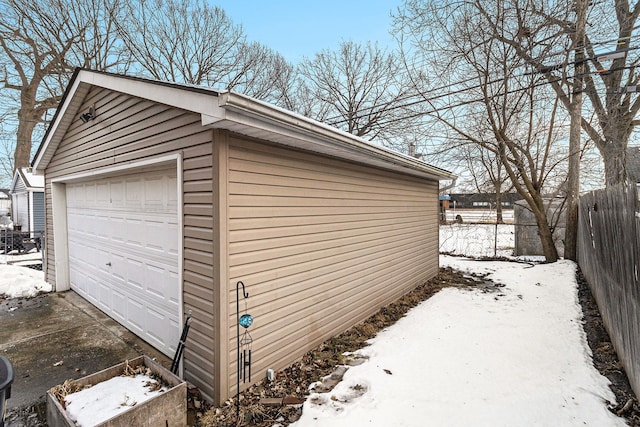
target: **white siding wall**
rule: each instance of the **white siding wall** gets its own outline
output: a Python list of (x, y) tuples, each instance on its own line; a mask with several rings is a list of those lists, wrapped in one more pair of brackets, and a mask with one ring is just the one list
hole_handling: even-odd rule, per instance
[(23, 232), (29, 231), (30, 218), (29, 215), (29, 193), (25, 191), (20, 192), (12, 194), (12, 219), (14, 226), (20, 225)]

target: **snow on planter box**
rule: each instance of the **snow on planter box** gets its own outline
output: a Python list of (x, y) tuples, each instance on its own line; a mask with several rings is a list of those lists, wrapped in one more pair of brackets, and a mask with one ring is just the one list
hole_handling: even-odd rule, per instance
[(186, 383), (168, 370), (147, 356), (139, 357), (77, 380), (67, 380), (64, 384), (54, 387), (47, 392), (47, 422), (50, 427), (93, 426), (107, 427), (124, 426), (187, 426), (187, 413), (186, 409), (187, 395)]

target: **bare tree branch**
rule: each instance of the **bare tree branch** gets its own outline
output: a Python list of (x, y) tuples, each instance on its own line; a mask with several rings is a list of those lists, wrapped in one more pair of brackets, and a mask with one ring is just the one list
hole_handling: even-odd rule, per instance
[(113, 30), (113, 21), (119, 18), (121, 4), (119, 0), (89, 0), (80, 2), (69, 0), (42, 0), (38, 1), (16, 0), (0, 0), (0, 56), (5, 64), (0, 81), (3, 89), (19, 92), (19, 104), (12, 108), (18, 119), (14, 157), (14, 168), (28, 166), (30, 161), (34, 131), (49, 109), (55, 108), (74, 68), (80, 66), (104, 70), (124, 64), (128, 61), (119, 46), (116, 35)]

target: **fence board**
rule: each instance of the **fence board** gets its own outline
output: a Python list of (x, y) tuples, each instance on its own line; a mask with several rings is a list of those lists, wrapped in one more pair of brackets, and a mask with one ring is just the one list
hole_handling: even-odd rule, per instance
[(626, 185), (592, 192), (581, 197), (579, 207), (578, 262), (601, 312), (603, 321), (636, 395), (640, 395), (640, 284), (638, 279), (639, 261), (638, 263), (640, 231), (639, 205), (635, 185)]

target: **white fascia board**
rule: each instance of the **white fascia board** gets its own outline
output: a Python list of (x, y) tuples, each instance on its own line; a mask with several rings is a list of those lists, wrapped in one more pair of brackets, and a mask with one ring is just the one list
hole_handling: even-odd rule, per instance
[(12, 178), (12, 183), (9, 190), (10, 192), (10, 194), (15, 194), (15, 187), (17, 183), (18, 177), (19, 179), (19, 173), (17, 169), (14, 173), (13, 180)]
[(41, 176), (44, 172), (43, 160), (47, 158), (49, 145), (54, 142), (57, 136), (57, 130), (69, 112), (69, 108), (81, 84), (89, 85), (107, 89), (185, 110), (201, 114), (203, 125), (209, 125), (224, 118), (225, 111), (219, 107), (217, 99), (218, 91), (195, 87), (191, 88), (185, 85), (164, 84), (154, 81), (120, 76), (84, 70), (80, 70), (69, 90), (69, 93), (60, 107), (55, 122), (51, 124), (51, 130), (48, 134), (43, 146), (33, 164), (33, 172)]
[(307, 141), (321, 147), (329, 149), (333, 148), (338, 152), (348, 151), (361, 153), (363, 157), (375, 158), (384, 162), (438, 177), (438, 179), (453, 179), (454, 175), (447, 171), (432, 166), (415, 158), (390, 150), (328, 125), (243, 95), (231, 92), (224, 92), (219, 95), (220, 106), (227, 111), (225, 119), (249, 126), (257, 126), (268, 132), (272, 132), (282, 135)]
[(159, 84), (158, 82), (140, 79), (131, 79), (118, 76), (81, 70), (78, 79), (89, 84), (138, 97), (203, 115), (203, 122), (210, 120), (219, 120), (224, 117), (224, 112), (218, 105), (216, 99), (217, 91), (194, 87), (190, 91), (188, 86), (181, 86), (169, 84)]
[(47, 149), (56, 135), (55, 131), (59, 126), (72, 101), (73, 97), (77, 90), (81, 82), (79, 78), (77, 78), (73, 81), (73, 85), (70, 89), (69, 94), (65, 99), (63, 104), (58, 107), (60, 111), (56, 116), (54, 122), (49, 125), (53, 129), (47, 135), (47, 139), (42, 143), (43, 145), (33, 163), (33, 174), (44, 175), (44, 170), (40, 168), (40, 166), (48, 150)]

